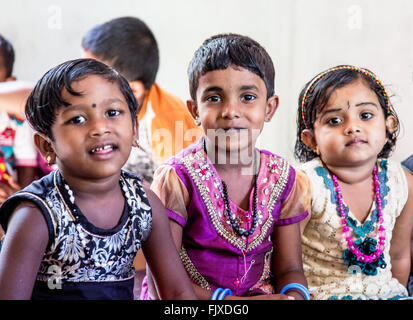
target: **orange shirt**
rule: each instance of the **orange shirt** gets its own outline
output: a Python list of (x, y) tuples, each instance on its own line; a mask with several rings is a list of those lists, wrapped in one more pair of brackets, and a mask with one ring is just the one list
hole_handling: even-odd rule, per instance
[(158, 84), (154, 83), (146, 96), (138, 116), (139, 123), (145, 122), (148, 131), (148, 137), (151, 142), (152, 149), (159, 163), (161, 163), (168, 159), (199, 139), (199, 137), (203, 135), (203, 131), (200, 127), (196, 126), (192, 117), (183, 101), (160, 88)]

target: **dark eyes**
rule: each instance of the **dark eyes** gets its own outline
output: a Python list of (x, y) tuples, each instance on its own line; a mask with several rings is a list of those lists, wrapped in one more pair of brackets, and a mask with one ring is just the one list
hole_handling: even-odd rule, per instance
[(372, 118), (373, 116), (373, 114), (369, 112), (365, 112), (361, 114), (360, 117), (362, 120), (367, 120)]
[[(76, 115), (66, 122), (69, 124), (75, 124), (77, 125), (85, 123), (87, 119), (85, 116), (81, 115)], [(111, 110), (106, 111), (105, 116), (108, 118), (113, 118), (118, 116), (122, 114), (125, 111), (113, 109), (109, 109)]]
[[(242, 96), (241, 97), (241, 101), (248, 102), (252, 101), (256, 99), (256, 96), (251, 94), (246, 94)], [(223, 100), (221, 96), (217, 95), (213, 95), (206, 98), (206, 101), (211, 102), (220, 102)]]
[(211, 102), (218, 102), (222, 100), (220, 96), (216, 95), (211, 96), (207, 97), (206, 101)]
[(105, 113), (110, 117), (114, 117), (117, 116), (121, 114), (121, 111), (117, 110), (110, 110)]
[(247, 102), (252, 101), (256, 99), (256, 96), (255, 96), (251, 94), (247, 94), (243, 96), (242, 99), (242, 100), (247, 101)]
[(332, 117), (334, 118), (330, 118), (327, 122), (327, 124), (332, 125), (330, 126), (335, 126), (341, 123), (342, 121), (341, 119), (337, 117)]
[(76, 116), (70, 119), (67, 123), (72, 124), (81, 124), (85, 122), (86, 120), (86, 118), (82, 116), (78, 115), (79, 116)]
[[(329, 118), (326, 123), (329, 125), (334, 126), (336, 126), (342, 123), (344, 121), (339, 117), (331, 117), (333, 118)], [(373, 114), (370, 112), (364, 112), (360, 114), (360, 119), (365, 121), (370, 119), (373, 118)]]

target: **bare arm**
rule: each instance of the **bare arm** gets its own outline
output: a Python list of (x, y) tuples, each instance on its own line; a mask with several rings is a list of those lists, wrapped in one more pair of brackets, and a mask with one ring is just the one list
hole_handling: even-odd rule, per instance
[[(172, 220), (169, 220), (170, 227), (173, 239), (177, 252), (180, 252), (182, 243), (182, 234), (183, 230), (181, 226)], [(208, 300), (211, 298), (212, 292), (201, 287), (193, 283), (192, 284), (192, 285), (198, 298), (202, 300)], [(150, 273), (148, 275), (148, 284), (151, 291), (151, 294), (156, 298), (158, 298), (157, 291), (156, 293), (156, 288), (154, 287), (152, 277)]]
[(7, 112), (11, 114), (24, 115), (26, 101), (32, 89), (32, 84), (26, 82), (18, 81), (12, 81), (10, 82), (6, 82), (0, 83), (0, 105), (2, 110)]
[[(248, 297), (230, 296), (229, 295), (225, 296), (225, 300), (287, 300), (290, 298), (287, 295), (271, 294), (269, 295), (260, 295)], [(172, 234), (176, 249), (178, 252), (181, 250), (182, 240), (182, 234), (183, 230), (182, 227), (175, 222), (170, 219), (170, 226)], [(197, 296), (200, 300), (210, 300), (213, 292), (209, 290), (205, 289), (194, 283), (192, 283), (194, 289)], [(150, 293), (153, 298), (158, 299), (157, 290), (153, 282), (151, 273), (149, 269), (147, 268), (148, 285)]]
[[(298, 223), (288, 225), (275, 227), (273, 234), (274, 252), (272, 264), (276, 282), (276, 292), (280, 292), (284, 286), (290, 283), (299, 283), (307, 287), (307, 282), (304, 274), (302, 261), (301, 244), (300, 224)], [(287, 294), (301, 300), (305, 298), (303, 295), (297, 291), (288, 289)]]
[(405, 170), (407, 181), (408, 181), (409, 193), (408, 199), (400, 215), (397, 219), (392, 234), (392, 236), (390, 252), (393, 277), (397, 278), (402, 285), (407, 286), (408, 277), (410, 273), (411, 261), (411, 247), (410, 249), (413, 221), (413, 176)]
[(152, 210), (152, 229), (149, 237), (142, 247), (145, 258), (150, 269), (150, 272), (153, 276), (154, 284), (161, 299), (197, 299), (187, 274), (182, 264), (175, 246), (173, 240), (169, 225), (169, 221), (164, 208), (158, 197), (149, 189), (145, 188)]
[(9, 220), (7, 232), (3, 246), (0, 252), (0, 300), (9, 299), (30, 299), (38, 269), (46, 248), (48, 240), (48, 233), (46, 221), (38, 208), (31, 203), (27, 202), (21, 204), (12, 215)]

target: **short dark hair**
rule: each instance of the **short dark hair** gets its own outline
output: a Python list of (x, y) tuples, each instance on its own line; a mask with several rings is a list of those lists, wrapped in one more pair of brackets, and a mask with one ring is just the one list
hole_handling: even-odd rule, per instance
[[(321, 73), (308, 82), (301, 91), (298, 99), (297, 122), (297, 134), (294, 153), (296, 158), (302, 162), (307, 162), (319, 156), (316, 153), (304, 144), (301, 138), (301, 134), (305, 128), (312, 130), (314, 129), (314, 124), (317, 114), (319, 114), (327, 104), (330, 97), (336, 90), (354, 82), (360, 79), (376, 94), (386, 120), (391, 114), (397, 122), (395, 131), (391, 133), (386, 129), (386, 133), (388, 140), (381, 151), (378, 155), (379, 158), (388, 158), (396, 143), (400, 127), (400, 123), (396, 113), (391, 103), (390, 99), (385, 92), (381, 83), (375, 80), (370, 76), (364, 73), (359, 72), (360, 68), (345, 66), (345, 68), (340, 68), (341, 66), (333, 67), (334, 71), (329, 72), (316, 81), (315, 79), (321, 75)], [(307, 91), (304, 114), (303, 116), (301, 106), (304, 95)], [(372, 75), (375, 75), (369, 69), (361, 68)], [(315, 80), (315, 81), (310, 90), (307, 90), (309, 85)]]
[(144, 22), (137, 18), (133, 17), (120, 17), (94, 27), (85, 34), (82, 40), (82, 46), (84, 50), (88, 50), (99, 59), (110, 65), (123, 75), (129, 81), (141, 81), (147, 91), (152, 86), (155, 80), (159, 65), (159, 54), (157, 42), (152, 32)]
[(6, 77), (10, 77), (12, 75), (15, 56), (14, 50), (12, 44), (5, 38), (1, 35), (0, 36), (0, 56), (2, 57), (4, 68), (5, 66), (6, 72)]
[(211, 71), (225, 69), (232, 65), (244, 68), (257, 75), (265, 82), (267, 93), (267, 99), (274, 95), (274, 86), (275, 72), (273, 63), (271, 58), (264, 48), (256, 41), (246, 36), (231, 33), (229, 34), (219, 34), (211, 37), (204, 41), (200, 48), (198, 48), (189, 64), (187, 72), (189, 81), (190, 94), (192, 99), (196, 101), (196, 92), (198, 88), (200, 77)]
[(109, 82), (117, 84), (127, 103), (131, 114), (133, 126), (135, 123), (135, 119), (138, 112), (137, 102), (127, 80), (112, 68), (94, 59), (77, 59), (65, 62), (47, 71), (37, 83), (31, 92), (26, 103), (25, 112), (26, 117), (33, 129), (44, 134), (53, 140), (51, 128), (56, 118), (56, 113), (58, 109), (69, 105), (69, 102), (63, 100), (62, 95), (63, 88), (73, 96), (81, 96), (83, 93), (74, 91), (72, 87), (72, 83), (86, 78), (91, 75), (95, 75), (100, 76)]

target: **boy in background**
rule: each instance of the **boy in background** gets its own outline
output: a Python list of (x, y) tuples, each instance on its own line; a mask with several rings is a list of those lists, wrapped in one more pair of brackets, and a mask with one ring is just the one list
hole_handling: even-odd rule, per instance
[(157, 42), (152, 32), (144, 22), (134, 17), (123, 17), (114, 19), (92, 28), (84, 36), (82, 42), (84, 57), (97, 59), (112, 67), (122, 74), (128, 81), (138, 102), (142, 107), (138, 115), (139, 125), (139, 148), (133, 148), (125, 168), (141, 175), (146, 181), (151, 182), (154, 170), (161, 163), (188, 146), (203, 134), (201, 129), (197, 127), (184, 102), (161, 88), (155, 81), (159, 65), (159, 52)]

